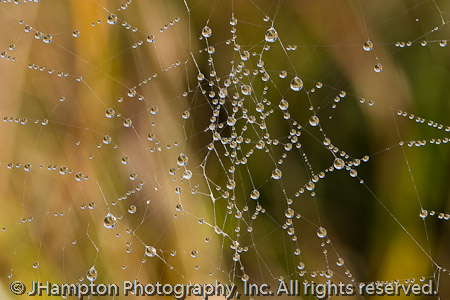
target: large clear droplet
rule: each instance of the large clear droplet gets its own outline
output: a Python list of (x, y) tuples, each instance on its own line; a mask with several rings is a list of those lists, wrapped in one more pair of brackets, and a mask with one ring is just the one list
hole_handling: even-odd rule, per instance
[(344, 168), (345, 164), (344, 160), (340, 158), (337, 158), (335, 159), (333, 164), (335, 168), (339, 170)]
[(290, 86), (293, 91), (300, 91), (303, 87), (303, 82), (300, 78), (296, 76), (291, 81)]
[(319, 124), (319, 119), (318, 117), (314, 115), (315, 116), (311, 116), (309, 120), (310, 125), (315, 127), (316, 126), (320, 125)]
[(50, 34), (45, 34), (43, 37), (43, 42), (47, 44), (51, 43), (52, 41), (52, 35)]
[(383, 68), (381, 63), (378, 62), (374, 67), (374, 71), (378, 73), (379, 73), (381, 72)]
[(278, 38), (278, 34), (276, 30), (272, 27), (268, 29), (265, 34), (265, 40), (268, 42), (275, 42)]
[(255, 189), (251, 191), (250, 198), (254, 200), (255, 200), (259, 199), (260, 195), (260, 192), (257, 190)]
[(272, 174), (272, 178), (277, 180), (281, 179), (282, 175), (282, 171), (277, 168), (273, 170)]
[(149, 257), (154, 257), (156, 254), (156, 249), (152, 246), (147, 246), (145, 250), (145, 255), (147, 255)]
[(115, 110), (112, 108), (108, 108), (106, 111), (105, 115), (107, 116), (105, 117), (112, 118), (115, 116)]
[(117, 23), (117, 16), (113, 14), (112, 14), (108, 16), (107, 21), (108, 24), (113, 25)]
[(364, 41), (363, 48), (366, 51), (372, 51), (373, 49), (373, 43), (369, 40), (365, 42)]
[(206, 26), (202, 29), (202, 35), (205, 37), (210, 37), (212, 33), (212, 31), (210, 27)]
[(86, 276), (87, 279), (92, 282), (96, 280), (98, 276), (98, 274), (97, 270), (93, 267), (87, 271)]
[(285, 110), (287, 110), (289, 106), (289, 103), (284, 99), (282, 99), (279, 104), (279, 108), (284, 111)]
[(241, 89), (242, 93), (242, 94), (246, 95), (250, 95), (252, 90), (251, 86), (249, 85), (242, 85)]
[(186, 166), (188, 162), (188, 157), (184, 154), (182, 153), (178, 156), (177, 163), (180, 166)]
[(108, 229), (112, 229), (116, 226), (117, 222), (117, 220), (115, 216), (109, 213), (108, 213), (106, 217), (104, 219), (104, 226)]
[(327, 236), (327, 232), (325, 228), (321, 227), (317, 230), (317, 234), (319, 238), (325, 238)]

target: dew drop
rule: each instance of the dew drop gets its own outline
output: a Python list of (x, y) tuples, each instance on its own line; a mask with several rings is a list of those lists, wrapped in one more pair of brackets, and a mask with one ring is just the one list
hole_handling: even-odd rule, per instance
[(250, 95), (252, 90), (251, 86), (249, 85), (242, 85), (241, 88), (242, 94), (246, 95)]
[(123, 126), (128, 128), (132, 126), (132, 120), (128, 118), (123, 121)]
[(251, 199), (255, 200), (259, 199), (260, 196), (260, 192), (257, 190), (255, 189), (251, 191), (250, 196)]
[(428, 214), (428, 211), (423, 209), (420, 211), (420, 212), (419, 216), (423, 219), (427, 218)]
[(319, 118), (316, 116), (314, 115), (310, 117), (309, 122), (311, 126), (315, 126), (314, 127), (319, 125)]
[(192, 177), (192, 171), (188, 170), (186, 170), (183, 174), (183, 178), (188, 179), (186, 180), (190, 180)]
[(317, 234), (319, 238), (325, 238), (327, 236), (327, 232), (325, 228), (321, 227), (317, 230)]
[(98, 274), (97, 270), (93, 267), (87, 271), (86, 276), (87, 279), (92, 282), (96, 280), (98, 276)]
[(104, 226), (108, 229), (113, 229), (117, 224), (117, 220), (115, 216), (109, 213), (108, 213), (104, 219)]
[(372, 51), (373, 49), (373, 43), (369, 40), (368, 39), (365, 43), (364, 41), (363, 48), (366, 51)]
[(43, 37), (43, 42), (47, 44), (51, 43), (52, 41), (52, 35), (50, 34), (45, 34)]
[(128, 211), (131, 215), (132, 214), (136, 213), (137, 209), (135, 205), (130, 205), (128, 209)]
[(202, 31), (202, 35), (207, 38), (211, 36), (212, 32), (211, 28), (207, 26), (206, 26), (204, 27), (203, 27)]
[(344, 160), (340, 158), (337, 158), (335, 159), (333, 164), (335, 168), (339, 170), (344, 168), (345, 164)]
[(293, 91), (300, 91), (303, 87), (303, 82), (300, 78), (296, 76), (291, 81), (290, 86)]
[(185, 154), (181, 153), (178, 157), (177, 160), (177, 164), (180, 166), (186, 166), (188, 162), (188, 158)]
[(186, 120), (187, 118), (188, 120), (190, 116), (190, 112), (186, 110), (186, 112), (185, 110), (182, 114), (182, 118)]
[(227, 121), (227, 125), (230, 126), (234, 126), (236, 123), (236, 119), (234, 117), (230, 116), (231, 117), (228, 117)]
[(127, 94), (128, 94), (129, 97), (135, 97), (137, 93), (136, 94), (136, 90), (132, 88), (132, 89), (129, 90)]
[(378, 73), (379, 73), (381, 72), (383, 68), (381, 63), (378, 62), (374, 67), (374, 71)]
[(247, 61), (250, 57), (250, 53), (247, 51), (243, 51), (240, 55), (240, 56), (243, 61)]
[(111, 25), (113, 25), (117, 23), (117, 16), (113, 14), (110, 14), (107, 19), (107, 23)]
[(277, 168), (275, 169), (274, 169), (271, 176), (272, 176), (272, 178), (277, 180), (281, 179), (282, 175), (282, 171)]
[(152, 246), (146, 246), (145, 252), (145, 256), (146, 255), (149, 257), (154, 257), (156, 254), (156, 249)]
[(293, 218), (295, 213), (293, 209), (289, 208), (285, 211), (285, 214), (286, 218), (290, 219)]
[(268, 29), (265, 34), (265, 40), (268, 42), (275, 42), (278, 38), (278, 34), (276, 30), (272, 27)]
[(284, 111), (288, 109), (289, 105), (288, 101), (287, 101), (284, 99), (282, 99), (279, 104), (279, 108)]
[(150, 113), (154, 115), (156, 115), (157, 114), (159, 110), (157, 106), (153, 106), (150, 110)]

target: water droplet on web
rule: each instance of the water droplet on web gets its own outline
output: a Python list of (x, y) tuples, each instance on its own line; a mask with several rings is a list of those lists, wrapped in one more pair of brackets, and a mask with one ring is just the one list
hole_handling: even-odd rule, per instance
[(188, 111), (184, 111), (182, 114), (182, 118), (185, 119), (189, 119), (190, 115), (190, 112)]
[(236, 253), (233, 254), (233, 260), (236, 261), (236, 262), (240, 260), (240, 254), (236, 252)]
[(234, 17), (233, 16), (230, 20), (230, 25), (234, 26), (237, 25), (238, 22), (236, 18)]
[(255, 189), (251, 191), (250, 196), (251, 199), (255, 200), (259, 199), (260, 196), (260, 192), (257, 190)]
[(112, 139), (109, 135), (106, 135), (103, 139), (103, 143), (105, 144), (109, 144), (111, 143)]
[(336, 262), (337, 265), (339, 266), (343, 266), (344, 264), (344, 259), (340, 258), (338, 258)]
[(285, 214), (286, 218), (290, 218), (289, 219), (293, 218), (295, 213), (293, 209), (289, 208), (285, 211)]
[(154, 257), (156, 254), (156, 249), (152, 246), (146, 246), (145, 252), (145, 256), (146, 255), (149, 257)]
[(374, 67), (374, 71), (378, 73), (379, 73), (381, 72), (383, 68), (381, 63), (377, 63)]
[(151, 114), (156, 115), (157, 114), (159, 110), (157, 106), (153, 106), (150, 110)]
[(72, 34), (74, 38), (75, 37), (79, 37), (80, 35), (80, 31), (78, 30), (74, 30)]
[(227, 184), (227, 188), (231, 190), (235, 188), (236, 184), (234, 180), (228, 180)]
[(117, 220), (115, 216), (109, 213), (108, 213), (104, 219), (104, 226), (108, 229), (112, 229), (116, 226), (117, 222)]
[(129, 90), (127, 94), (128, 94), (129, 97), (135, 97), (137, 93), (136, 94), (136, 90), (132, 88), (132, 89)]
[(97, 270), (93, 267), (87, 271), (86, 276), (87, 279), (92, 282), (96, 280), (98, 276), (98, 274)]
[(130, 205), (128, 209), (128, 212), (131, 214), (137, 213), (136, 212), (137, 209), (135, 205)]
[(333, 166), (337, 169), (339, 170), (344, 168), (345, 164), (344, 160), (340, 158), (336, 158), (334, 161)]
[(272, 27), (268, 29), (265, 34), (265, 40), (268, 42), (275, 42), (278, 38), (278, 34), (276, 30)]
[(309, 120), (310, 125), (315, 127), (316, 126), (320, 125), (319, 124), (319, 119), (318, 117), (314, 115), (315, 116), (311, 116)]
[(273, 170), (272, 174), (272, 178), (277, 180), (281, 179), (282, 175), (282, 171), (277, 168)]
[(279, 108), (284, 111), (285, 110), (287, 110), (289, 106), (288, 100), (287, 102), (285, 99), (282, 99), (279, 104)]
[(325, 238), (327, 236), (327, 232), (325, 228), (321, 227), (317, 230), (317, 234), (319, 238)]
[(107, 23), (111, 25), (113, 25), (117, 23), (117, 19), (118, 19), (116, 15), (112, 14), (110, 14), (107, 18)]
[(247, 61), (250, 57), (250, 55), (249, 51), (245, 51), (241, 52), (240, 56), (243, 61)]
[(133, 126), (132, 125), (132, 120), (128, 118), (123, 121), (123, 126), (128, 128), (129, 127)]
[(230, 116), (231, 117), (228, 117), (227, 121), (227, 125), (230, 126), (234, 126), (236, 123), (236, 119), (234, 117)]
[(363, 48), (366, 51), (372, 51), (373, 49), (373, 43), (369, 40), (365, 42), (364, 41)]
[(43, 42), (47, 44), (51, 43), (52, 41), (52, 35), (50, 34), (45, 34), (43, 37)]
[(242, 85), (241, 88), (242, 94), (246, 95), (250, 95), (252, 90), (251, 86), (249, 85)]
[(186, 166), (188, 162), (188, 158), (185, 154), (181, 153), (178, 157), (177, 160), (177, 164), (180, 166)]
[(198, 251), (197, 250), (193, 250), (191, 253), (191, 257), (196, 258), (198, 257)]
[(76, 181), (82, 181), (84, 178), (83, 174), (81, 173), (77, 173), (75, 176)]
[(300, 91), (303, 87), (303, 82), (300, 78), (296, 76), (291, 81), (290, 86), (293, 91)]
[(202, 35), (205, 37), (210, 37), (212, 33), (212, 31), (210, 27), (206, 26), (204, 27), (203, 27), (202, 31)]
[(439, 43), (440, 47), (446, 47), (447, 45), (447, 40), (441, 40)]
[(192, 171), (188, 170), (186, 170), (183, 174), (183, 178), (187, 179), (188, 180), (192, 178)]
[(39, 267), (39, 261), (38, 263), (37, 261), (33, 263), (33, 267), (34, 269), (38, 269)]
[(423, 209), (420, 211), (420, 212), (419, 216), (423, 219), (427, 218), (428, 214), (428, 211)]

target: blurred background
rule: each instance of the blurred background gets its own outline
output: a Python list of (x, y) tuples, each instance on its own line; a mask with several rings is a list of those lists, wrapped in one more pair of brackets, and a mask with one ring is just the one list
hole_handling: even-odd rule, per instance
[[(449, 173), (449, 72), (450, 3), (443, 1), (217, 1), (93, 1), (0, 1), (0, 22), (3, 29), (0, 39), (1, 124), (0, 139), (4, 145), (0, 159), (1, 208), (0, 213), (0, 274), (2, 299), (18, 298), (9, 291), (9, 283), (18, 280), (28, 285), (34, 280), (62, 283), (89, 283), (88, 270), (95, 269), (95, 283), (118, 283), (138, 279), (143, 283), (210, 283), (216, 281), (238, 284), (241, 291), (244, 281), (277, 287), (279, 280), (308, 280), (352, 283), (386, 281), (419, 282), (434, 280), (443, 300), (450, 295)], [(299, 92), (291, 89), (291, 80), (298, 76), (304, 84)], [(332, 165), (340, 157), (346, 165), (338, 170)], [(273, 41), (267, 38), (268, 31), (277, 38)]]

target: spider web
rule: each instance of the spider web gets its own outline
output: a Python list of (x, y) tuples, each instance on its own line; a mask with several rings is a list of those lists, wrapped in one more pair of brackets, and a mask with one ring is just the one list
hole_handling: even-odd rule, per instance
[(1, 1), (0, 10), (2, 27), (8, 29), (1, 37), (2, 112), (5, 118), (0, 132), (5, 145), (0, 164), (3, 209), (0, 217), (2, 253), (0, 260), (4, 298), (9, 297), (8, 285), (14, 281), (90, 282), (119, 283), (125, 280), (172, 283), (235, 283), (241, 292), (245, 282), (275, 286), (281, 281), (365, 283), (374, 282), (433, 282), (438, 293), (434, 298), (447, 298), (449, 274), (448, 141), (449, 125), (446, 80), (448, 76), (448, 4), (443, 1), (413, 1), (409, 3), (322, 1), (177, 1), (27, 1)]

